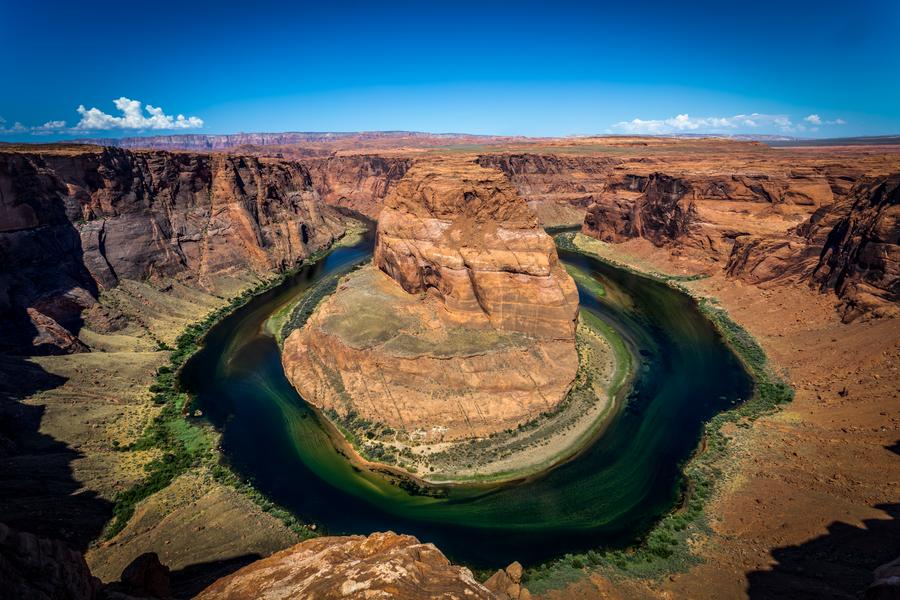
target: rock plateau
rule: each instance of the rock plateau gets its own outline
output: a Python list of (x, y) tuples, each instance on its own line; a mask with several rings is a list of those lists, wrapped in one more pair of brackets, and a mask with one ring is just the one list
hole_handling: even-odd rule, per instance
[(461, 439), (513, 427), (555, 407), (565, 395), (578, 367), (573, 335), (579, 298), (574, 283), (559, 263), (552, 239), (540, 228), (532, 212), (501, 173), (462, 161), (443, 160), (416, 163), (388, 198), (379, 219), (374, 264), (346, 277), (334, 295), (323, 301), (304, 327), (293, 332), (285, 342), (283, 360), (288, 377), (308, 402), (344, 416), (352, 413), (426, 439)]

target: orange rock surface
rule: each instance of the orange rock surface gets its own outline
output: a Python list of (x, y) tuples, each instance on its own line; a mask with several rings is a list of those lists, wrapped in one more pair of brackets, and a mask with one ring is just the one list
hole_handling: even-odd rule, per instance
[(477, 582), (468, 568), (452, 565), (434, 545), (420, 543), (415, 537), (387, 532), (361, 536), (323, 537), (306, 541), (251, 564), (217, 581), (198, 595), (197, 600), (260, 600), (289, 598), (344, 599), (393, 599), (397, 600), (429, 598), (445, 600), (468, 599), (474, 600), (497, 598), (494, 594)]
[(324, 301), (303, 328), (295, 331), (285, 340), (283, 362), (287, 376), (307, 401), (345, 416), (351, 412), (405, 431), (417, 439), (460, 439), (514, 427), (556, 406), (565, 396), (577, 370), (574, 330), (578, 298), (574, 283), (560, 264), (551, 238), (538, 226), (533, 214), (500, 173), (464, 163), (443, 161), (415, 165), (400, 183), (380, 216), (374, 263), (380, 270), (369, 267), (347, 277), (334, 295)]

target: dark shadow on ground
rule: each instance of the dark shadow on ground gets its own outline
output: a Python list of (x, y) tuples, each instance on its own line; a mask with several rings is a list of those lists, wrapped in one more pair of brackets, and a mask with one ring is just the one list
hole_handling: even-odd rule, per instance
[(220, 578), (227, 576), (245, 566), (262, 558), (259, 554), (248, 554), (228, 559), (195, 564), (171, 573), (171, 586), (174, 597), (179, 598), (191, 598)]
[(43, 368), (24, 357), (0, 355), (0, 514), (3, 522), (12, 528), (50, 538), (61, 539), (74, 548), (84, 551), (91, 541), (99, 537), (112, 514), (112, 504), (92, 492), (83, 490), (74, 477), (72, 463), (83, 454), (60, 441), (38, 431), (45, 407), (25, 404), (22, 400), (40, 391), (56, 388), (66, 382), (65, 378), (46, 372)]
[(897, 440), (894, 444), (884, 447), (888, 450), (898, 455), (900, 455), (900, 440)]
[(828, 533), (798, 545), (774, 549), (771, 554), (778, 564), (768, 570), (748, 572), (748, 595), (752, 600), (859, 599), (873, 580), (872, 570), (900, 556), (900, 503), (876, 505), (888, 515), (886, 519), (866, 519), (863, 527), (835, 521), (828, 528)]

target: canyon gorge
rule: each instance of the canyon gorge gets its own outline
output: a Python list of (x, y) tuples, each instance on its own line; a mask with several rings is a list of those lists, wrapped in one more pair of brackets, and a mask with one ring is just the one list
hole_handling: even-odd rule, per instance
[[(152, 551), (166, 567), (166, 593), (175, 597), (232, 598), (305, 594), (311, 597), (584, 598), (749, 597), (854, 597), (873, 582), (872, 570), (899, 555), (896, 507), (900, 319), (900, 151), (897, 146), (788, 148), (716, 138), (613, 137), (539, 138), (397, 134), (254, 134), (97, 140), (105, 145), (0, 145), (0, 561), (0, 583), (15, 580), (29, 593), (84, 598), (152, 596), (134, 574), (133, 560)], [(170, 415), (157, 386), (173, 382), (171, 357), (196, 351), (215, 320), (240, 313), (249, 296), (277, 292), (284, 282), (356, 243), (361, 219), (374, 229), (374, 249), (347, 256), (346, 262), (270, 306), (278, 324), (277, 367), (315, 412), (295, 417), (299, 423), (322, 419), (336, 441), (327, 451), (357, 468), (384, 469), (425, 490), (413, 499), (438, 502), (427, 481), (517, 472), (506, 457), (491, 471), (473, 459), (486, 439), (499, 443), (566, 407), (574, 389), (590, 388), (590, 424), (640, 412), (627, 384), (648, 359), (634, 340), (592, 322), (584, 294), (629, 305), (614, 278), (576, 269), (545, 228), (565, 227), (569, 251), (672, 285), (704, 307), (725, 311), (795, 390), (793, 402), (723, 424), (720, 439), (707, 432), (699, 456), (720, 453), (714, 483), (679, 500), (682, 513), (702, 495), (705, 525), (689, 531), (680, 568), (648, 573), (589, 560), (590, 553), (543, 563), (470, 571), (437, 541), (376, 530), (341, 536), (280, 507), (218, 464), (232, 440), (205, 421), (209, 408), (191, 405), (176, 386)], [(603, 445), (604, 435), (585, 426), (585, 437), (566, 441), (567, 452), (535, 442), (530, 461), (547, 469), (571, 461), (587, 442)], [(175, 477), (152, 489), (141, 486), (169, 460), (179, 464)], [(429, 459), (473, 444), (458, 465)], [(130, 489), (143, 492), (114, 531)], [(187, 345), (183, 336), (200, 322), (207, 328)], [(34, 583), (51, 562), (58, 577)], [(166, 432), (147, 436), (167, 413)], [(631, 357), (634, 374), (615, 373)], [(204, 376), (223, 379), (225, 366)]]

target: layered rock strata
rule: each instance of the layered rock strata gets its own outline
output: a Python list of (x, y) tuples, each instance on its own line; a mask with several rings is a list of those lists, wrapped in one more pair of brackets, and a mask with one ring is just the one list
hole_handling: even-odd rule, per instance
[(629, 196), (628, 192), (604, 194), (599, 202), (592, 203), (585, 214), (582, 232), (603, 241), (617, 242), (636, 237), (643, 237), (658, 246), (677, 240), (681, 240), (690, 235), (697, 220), (697, 213), (691, 195), (692, 189), (689, 182), (660, 173), (655, 173), (640, 182), (640, 195)]
[(292, 332), (285, 342), (283, 360), (288, 377), (307, 401), (343, 416), (352, 414), (401, 430), (414, 438), (451, 440), (483, 435), (515, 426), (555, 407), (566, 393), (578, 367), (573, 334), (578, 300), (576, 287), (559, 262), (552, 239), (539, 228), (533, 214), (500, 173), (461, 162), (440, 161), (414, 165), (387, 200), (379, 220), (374, 265), (348, 276), (335, 293), (321, 304), (303, 328)]
[(309, 169), (313, 185), (323, 200), (330, 205), (349, 209), (376, 220), (385, 200), (413, 162), (410, 158), (360, 154), (303, 160), (303, 165)]
[(900, 297), (900, 173), (885, 177), (865, 179), (856, 186), (848, 196), (829, 206), (820, 208), (806, 221), (783, 236), (747, 236), (738, 238), (726, 268), (727, 274), (755, 283), (792, 279), (806, 281), (823, 290), (833, 290), (841, 300), (844, 319), (849, 321), (863, 314), (897, 314)]
[(115, 287), (123, 279), (140, 280), (174, 278), (211, 292), (229, 294), (247, 281), (290, 266), (329, 243), (344, 230), (342, 217), (324, 205), (313, 187), (309, 171), (296, 163), (250, 157), (83, 148), (59, 148), (42, 152), (0, 151), (0, 337), (8, 350), (32, 353), (59, 353), (80, 349), (76, 339), (84, 309), (93, 305), (101, 291)]

